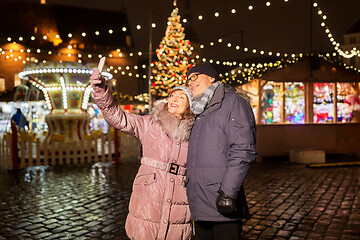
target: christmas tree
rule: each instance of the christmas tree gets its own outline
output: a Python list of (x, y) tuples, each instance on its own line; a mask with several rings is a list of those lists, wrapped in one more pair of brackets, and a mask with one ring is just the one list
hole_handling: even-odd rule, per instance
[(185, 40), (184, 26), (183, 28), (180, 22), (180, 16), (178, 13), (179, 10), (175, 0), (174, 3), (174, 8), (168, 20), (167, 28), (165, 34), (156, 52), (157, 57), (159, 61), (153, 62), (154, 66), (152, 70), (153, 76), (154, 77), (152, 82), (151, 91), (152, 95), (159, 97), (167, 97), (169, 90), (176, 86), (185, 84), (186, 80), (186, 73), (191, 64), (189, 64), (189, 56), (192, 54), (190, 41)]

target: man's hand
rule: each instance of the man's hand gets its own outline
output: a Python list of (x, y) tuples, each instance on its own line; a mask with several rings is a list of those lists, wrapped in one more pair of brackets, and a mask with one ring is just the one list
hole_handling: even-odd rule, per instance
[(90, 78), (90, 82), (94, 92), (101, 95), (102, 94), (104, 94), (106, 90), (106, 83), (105, 79), (100, 77), (99, 69), (97, 68), (93, 68), (93, 72)]
[(219, 189), (217, 198), (216, 199), (216, 207), (219, 213), (226, 217), (232, 218), (230, 217), (236, 217), (238, 214), (239, 209), (238, 208), (238, 204), (237, 200), (229, 197), (220, 189)]

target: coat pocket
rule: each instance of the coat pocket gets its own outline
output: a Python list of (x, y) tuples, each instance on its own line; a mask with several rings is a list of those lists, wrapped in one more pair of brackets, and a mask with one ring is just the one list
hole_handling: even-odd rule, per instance
[(136, 179), (135, 177), (133, 185), (139, 185), (148, 186), (156, 182), (156, 174), (154, 173), (150, 173), (148, 174), (144, 174), (136, 176)]
[(215, 185), (220, 186), (221, 178), (215, 174), (213, 174), (207, 173), (209, 174), (204, 174), (203, 177), (203, 184), (206, 186), (210, 186)]

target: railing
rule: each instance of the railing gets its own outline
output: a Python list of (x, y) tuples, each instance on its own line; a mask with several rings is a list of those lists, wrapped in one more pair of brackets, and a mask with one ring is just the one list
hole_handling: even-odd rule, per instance
[[(85, 137), (84, 141), (70, 143), (58, 141), (53, 141), (49, 144), (37, 138), (33, 135), (21, 131), (14, 140), (13, 133), (9, 132), (5, 133), (0, 140), (0, 168), (12, 169), (23, 168), (30, 166), (51, 165), (57, 165), (100, 162), (108, 162), (116, 160), (121, 162), (140, 157), (141, 145), (138, 139), (110, 128), (107, 134), (104, 134), (99, 131), (95, 131), (90, 135)], [(54, 138), (61, 139), (61, 136), (54, 136)], [(117, 144), (118, 149), (114, 149)]]

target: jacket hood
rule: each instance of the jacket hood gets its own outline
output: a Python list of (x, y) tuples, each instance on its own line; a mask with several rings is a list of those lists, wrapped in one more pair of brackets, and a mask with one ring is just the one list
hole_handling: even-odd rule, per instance
[(167, 103), (168, 102), (160, 102), (155, 106), (149, 114), (151, 115), (151, 120), (154, 122), (159, 123), (161, 127), (167, 134), (172, 140), (183, 141), (188, 141), (189, 139), (191, 130), (194, 122), (194, 118), (182, 120), (167, 111), (165, 107)]

